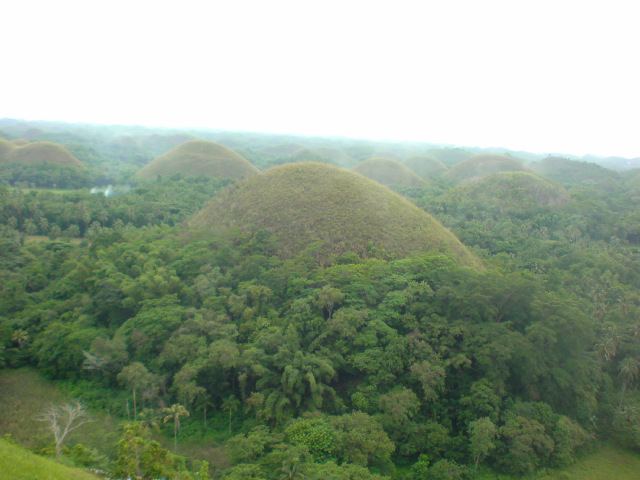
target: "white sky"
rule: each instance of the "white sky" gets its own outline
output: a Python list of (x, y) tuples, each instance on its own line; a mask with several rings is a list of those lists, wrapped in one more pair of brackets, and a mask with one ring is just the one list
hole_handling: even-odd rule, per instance
[(303, 0), (123, 1), (21, 0), (3, 4), (0, 32), (3, 66), (0, 76), (0, 117), (105, 123), (205, 127), (238, 130), (416, 140), (476, 146), (501, 146), (538, 152), (640, 156), (640, 79), (637, 1), (512, 0), (366, 1)]

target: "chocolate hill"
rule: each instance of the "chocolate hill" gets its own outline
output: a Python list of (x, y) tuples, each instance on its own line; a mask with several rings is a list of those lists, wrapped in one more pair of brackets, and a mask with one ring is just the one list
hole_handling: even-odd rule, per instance
[(189, 222), (190, 238), (206, 238), (241, 231), (243, 235), (251, 231), (267, 230), (274, 237), (280, 255), (284, 258), (293, 257), (304, 252), (312, 246), (313, 254), (325, 257), (351, 252), (366, 256), (405, 257), (417, 252), (433, 250), (451, 253), (462, 264), (480, 266), (479, 262), (454, 235), (431, 216), (394, 192), (376, 182), (358, 174), (323, 163), (304, 162), (277, 166), (242, 183), (238, 187), (218, 196)]
[(259, 170), (247, 160), (228, 148), (216, 142), (200, 140), (190, 140), (161, 155), (143, 168), (135, 175), (139, 178), (148, 179), (154, 179), (159, 175), (168, 177), (177, 174), (181, 174), (186, 177), (203, 176), (218, 178), (230, 178), (237, 179), (250, 177), (257, 174)]

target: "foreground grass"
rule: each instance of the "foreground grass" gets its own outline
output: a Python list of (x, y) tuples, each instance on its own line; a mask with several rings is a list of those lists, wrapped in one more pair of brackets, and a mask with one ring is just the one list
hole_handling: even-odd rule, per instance
[(561, 471), (538, 477), (537, 480), (638, 480), (640, 477), (640, 455), (622, 450), (613, 446), (606, 446), (601, 449), (581, 459), (575, 464)]
[(71, 468), (58, 463), (53, 460), (39, 456), (23, 448), (0, 438), (0, 478), (16, 480), (96, 480), (98, 477), (82, 470)]

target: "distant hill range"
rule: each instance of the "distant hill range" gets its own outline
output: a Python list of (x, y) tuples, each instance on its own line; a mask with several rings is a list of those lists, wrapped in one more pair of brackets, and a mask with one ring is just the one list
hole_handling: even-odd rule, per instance
[(498, 172), (530, 171), (520, 160), (499, 155), (486, 155), (477, 155), (466, 159), (455, 165), (443, 175), (448, 180), (454, 183), (460, 183), (479, 179)]
[(582, 161), (578, 161), (560, 157), (547, 157), (539, 162), (532, 164), (531, 168), (538, 174), (556, 181), (568, 188), (574, 187), (582, 184), (586, 182), (599, 183), (606, 181), (618, 181), (620, 177), (618, 173), (612, 170), (606, 168), (598, 164)]

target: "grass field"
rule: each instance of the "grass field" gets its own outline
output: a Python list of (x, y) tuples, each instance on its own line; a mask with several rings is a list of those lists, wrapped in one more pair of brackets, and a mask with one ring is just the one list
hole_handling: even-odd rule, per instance
[(542, 476), (537, 477), (536, 480), (636, 480), (640, 479), (640, 454), (625, 451), (613, 446), (606, 446), (593, 453), (588, 455), (580, 460), (575, 464), (561, 471)]
[(48, 458), (37, 455), (27, 450), (4, 439), (0, 439), (0, 479), (10, 480), (95, 480), (98, 478), (92, 474), (83, 470), (68, 467)]

